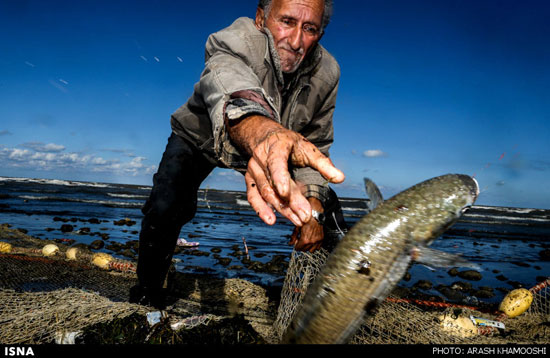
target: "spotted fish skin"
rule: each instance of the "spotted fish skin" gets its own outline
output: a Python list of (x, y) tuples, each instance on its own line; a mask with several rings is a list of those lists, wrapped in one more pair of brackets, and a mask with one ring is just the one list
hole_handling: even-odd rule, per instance
[(462, 213), (474, 203), (479, 193), (478, 183), (467, 175), (449, 174), (430, 179), (412, 187), (379, 204), (374, 210), (358, 221), (332, 252), (323, 268), (306, 292), (302, 305), (283, 336), (282, 343), (327, 344), (345, 343), (352, 337), (363, 321), (387, 296), (405, 274), (411, 262), (416, 247), (428, 245), (458, 220)]

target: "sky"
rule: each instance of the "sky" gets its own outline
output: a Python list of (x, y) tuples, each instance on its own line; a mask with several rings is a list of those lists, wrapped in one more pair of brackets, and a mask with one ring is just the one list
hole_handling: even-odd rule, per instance
[[(550, 209), (550, 16), (549, 0), (512, 0), (385, 0), (367, 1), (335, 0), (333, 16), (320, 43), (338, 60), (342, 71), (334, 120), (335, 140), (330, 153), (333, 163), (347, 175), (344, 183), (332, 186), (340, 196), (366, 198), (362, 180), (366, 176), (378, 184), (385, 199), (430, 177), (451, 173), (461, 173), (476, 176), (482, 191), (477, 204)], [(208, 35), (230, 25), (238, 16), (254, 17), (257, 0), (195, 2), (181, 1), (68, 1), (0, 0), (0, 176), (77, 180), (150, 185), (170, 133), (170, 115), (188, 100), (204, 66), (204, 46)], [(204, 182), (202, 188), (245, 190), (243, 176), (227, 169), (216, 169)]]

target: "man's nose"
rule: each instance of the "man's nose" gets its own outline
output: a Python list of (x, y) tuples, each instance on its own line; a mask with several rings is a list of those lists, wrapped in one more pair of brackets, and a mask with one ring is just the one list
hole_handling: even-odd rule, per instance
[(293, 28), (292, 32), (289, 37), (289, 44), (292, 48), (293, 50), (298, 51), (302, 46), (302, 40), (303, 32), (301, 28), (302, 27), (297, 26)]

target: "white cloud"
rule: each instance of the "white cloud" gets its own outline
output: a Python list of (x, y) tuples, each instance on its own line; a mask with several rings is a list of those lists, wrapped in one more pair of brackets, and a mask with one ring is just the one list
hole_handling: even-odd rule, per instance
[(238, 171), (233, 170), (229, 169), (227, 170), (219, 170), (217, 173), (217, 175), (224, 177), (234, 177), (241, 178), (244, 176), (238, 172)]
[(73, 152), (69, 153), (65, 153), (65, 146), (52, 143), (46, 144), (39, 142), (30, 142), (20, 145), (21, 148), (0, 147), (0, 167), (5, 168), (14, 167), (22, 169), (45, 171), (65, 171), (98, 172), (110, 175), (129, 175), (133, 176), (142, 175), (149, 175), (156, 172), (156, 166), (146, 165), (146, 157), (137, 157), (129, 158), (125, 155), (123, 160), (117, 158), (113, 159), (107, 159), (103, 157), (92, 154), (85, 154)]
[(19, 145), (22, 147), (30, 149), (37, 152), (60, 152), (65, 150), (65, 146), (52, 143), (45, 144), (41, 142), (29, 142)]
[(382, 150), (377, 149), (373, 149), (375, 150), (367, 150), (363, 152), (363, 156), (368, 157), (385, 157), (388, 155), (382, 151)]
[(24, 149), (25, 150), (19, 149), (13, 149), (12, 151), (8, 153), (8, 158), (14, 160), (18, 161), (23, 159), (32, 152), (28, 151), (30, 150)]
[(104, 159), (100, 157), (95, 157), (97, 158), (93, 158), (91, 162), (92, 162), (92, 164), (100, 165), (105, 164), (107, 164), (107, 161)]

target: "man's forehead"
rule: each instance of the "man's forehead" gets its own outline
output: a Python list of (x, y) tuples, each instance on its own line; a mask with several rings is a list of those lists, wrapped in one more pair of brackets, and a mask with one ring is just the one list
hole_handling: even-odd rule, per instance
[(273, 0), (272, 5), (271, 11), (275, 11), (279, 15), (285, 15), (290, 16), (293, 14), (297, 14), (306, 12), (310, 13), (311, 20), (316, 20), (321, 21), (323, 15), (324, 9), (324, 0)]

